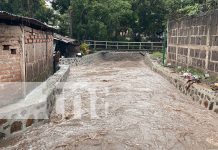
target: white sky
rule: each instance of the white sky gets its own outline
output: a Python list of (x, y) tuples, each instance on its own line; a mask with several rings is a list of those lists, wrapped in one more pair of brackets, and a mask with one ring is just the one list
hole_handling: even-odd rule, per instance
[(51, 0), (45, 0), (46, 4), (47, 7), (52, 8), (50, 1), (53, 1)]

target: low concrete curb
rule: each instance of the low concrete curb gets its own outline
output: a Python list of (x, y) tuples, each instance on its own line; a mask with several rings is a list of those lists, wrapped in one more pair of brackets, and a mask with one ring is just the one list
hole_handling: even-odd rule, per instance
[(16, 103), (0, 108), (0, 139), (9, 138), (13, 137), (21, 133), (22, 133), (32, 127), (41, 125), (49, 121), (49, 118), (55, 104), (55, 95), (59, 93), (62, 90), (64, 82), (67, 78), (70, 71), (70, 67), (67, 65), (61, 65), (60, 70), (50, 77), (44, 82), (42, 83), (37, 87), (23, 99)]
[(218, 113), (218, 93), (214, 91), (209, 88), (203, 86), (203, 85), (194, 83), (189, 89), (186, 88), (187, 86), (186, 82), (188, 82), (181, 77), (176, 73), (173, 73), (170, 69), (162, 66), (156, 62), (153, 62), (150, 57), (149, 54), (147, 55), (145, 55), (145, 60), (146, 64), (151, 67), (152, 70), (158, 73), (164, 77), (172, 84), (184, 94), (191, 97), (193, 100), (194, 101), (198, 102), (198, 103), (206, 108), (215, 112)]

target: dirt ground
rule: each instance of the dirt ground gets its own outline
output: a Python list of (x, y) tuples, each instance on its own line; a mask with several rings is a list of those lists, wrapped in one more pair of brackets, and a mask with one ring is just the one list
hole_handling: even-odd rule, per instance
[[(51, 122), (40, 127), (32, 129), (21, 136), (9, 141), (1, 143), (1, 149), (14, 150), (20, 149), (25, 150), (67, 150), (80, 149), (85, 150), (89, 149), (98, 150), (140, 149), (146, 149), (150, 150), (154, 149), (171, 150), (169, 149), (181, 150), (185, 149), (190, 150), (213, 149), (218, 149), (218, 115), (205, 109), (198, 104), (182, 94), (176, 89), (169, 82), (146, 66), (143, 59), (125, 59), (121, 61), (118, 59), (106, 59), (103, 61), (99, 61), (94, 64), (75, 67), (71, 67), (70, 75), (64, 87), (64, 92), (58, 96), (59, 100), (64, 98), (66, 108), (65, 117), (62, 117), (54, 112)], [(90, 107), (91, 103), (91, 99), (96, 99), (96, 116)], [(75, 111), (74, 105), (81, 100), (81, 111)], [(77, 117), (81, 115), (81, 118)]]

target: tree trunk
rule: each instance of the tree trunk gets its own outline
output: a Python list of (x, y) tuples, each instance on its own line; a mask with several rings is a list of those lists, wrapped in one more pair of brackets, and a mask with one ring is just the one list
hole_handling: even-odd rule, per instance
[(73, 37), (73, 11), (71, 10), (69, 11), (70, 23), (69, 29), (70, 33), (70, 37)]

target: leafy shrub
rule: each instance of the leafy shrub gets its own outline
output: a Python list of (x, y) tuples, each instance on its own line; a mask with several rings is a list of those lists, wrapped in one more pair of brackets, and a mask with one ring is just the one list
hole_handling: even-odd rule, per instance
[(85, 55), (89, 54), (90, 51), (89, 46), (88, 44), (84, 43), (83, 42), (80, 46), (80, 50), (83, 55)]

